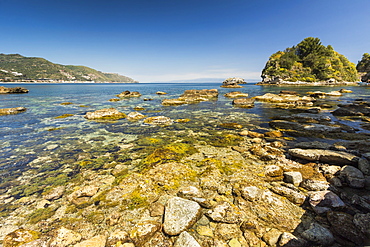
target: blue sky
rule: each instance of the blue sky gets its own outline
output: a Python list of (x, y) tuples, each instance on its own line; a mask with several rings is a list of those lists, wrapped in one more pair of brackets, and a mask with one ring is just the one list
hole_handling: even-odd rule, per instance
[(306, 37), (319, 37), (324, 45), (332, 45), (336, 51), (346, 56), (350, 61), (357, 63), (365, 52), (370, 53), (370, 27), (370, 0), (203, 0), (16, 0), (0, 0), (0, 52), (5, 54), (18, 53), (25, 56), (43, 57), (55, 63), (87, 66), (105, 72), (116, 72), (133, 78), (142, 82), (185, 80), (201, 78), (224, 78), (236, 76), (255, 81), (260, 79), (260, 74), (270, 55), (275, 52), (297, 44)]

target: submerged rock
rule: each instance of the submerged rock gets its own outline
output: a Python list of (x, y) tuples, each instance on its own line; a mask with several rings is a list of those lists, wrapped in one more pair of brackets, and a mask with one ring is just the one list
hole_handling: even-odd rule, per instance
[(3, 241), (3, 243), (4, 247), (8, 247), (19, 246), (23, 244), (25, 244), (35, 240), (39, 237), (40, 234), (37, 232), (30, 230), (23, 229), (19, 229), (6, 235)]
[(145, 118), (145, 115), (142, 114), (138, 112), (132, 112), (128, 114), (127, 117), (128, 120), (133, 120), (131, 121), (139, 120)]
[(293, 149), (289, 149), (288, 152), (291, 156), (311, 161), (320, 161), (320, 162), (338, 165), (344, 166), (342, 165), (356, 165), (358, 162), (358, 157), (354, 155), (345, 152), (319, 149), (302, 149), (297, 148)]
[(49, 244), (50, 247), (60, 247), (69, 246), (78, 242), (81, 240), (82, 236), (78, 233), (64, 227), (61, 227), (54, 232)]
[(166, 125), (171, 125), (173, 122), (173, 120), (168, 117), (162, 116), (157, 116), (155, 117), (149, 117), (145, 119), (144, 118), (144, 123), (150, 124), (153, 125), (161, 125), (165, 126)]
[(185, 199), (178, 197), (174, 197), (167, 202), (166, 207), (164, 218), (163, 229), (166, 234), (173, 235), (177, 235), (191, 227), (199, 218), (201, 212), (201, 208), (198, 203)]
[(212, 99), (217, 99), (218, 95), (218, 90), (216, 89), (203, 89), (201, 90), (185, 90), (184, 92), (179, 98), (175, 99), (165, 99), (162, 101), (162, 105), (169, 106), (174, 105), (191, 104), (198, 103), (204, 101), (208, 101)]
[(0, 109), (0, 116), (3, 115), (8, 115), (21, 113), (26, 111), (26, 108), (24, 107), (18, 107), (14, 108), (4, 108)]
[(251, 98), (237, 98), (239, 99), (234, 99), (232, 103), (234, 105), (239, 107), (248, 108), (253, 108), (254, 106), (254, 104), (255, 100)]
[(99, 110), (92, 112), (88, 112), (86, 113), (85, 118), (91, 120), (116, 120), (121, 119), (126, 117), (126, 114), (120, 112), (114, 108), (106, 108), (104, 109)]
[(0, 86), (0, 94), (4, 94), (19, 93), (28, 93), (29, 91), (28, 89), (21, 87), (7, 88), (3, 86)]
[(139, 97), (142, 95), (138, 92), (131, 92), (127, 90), (117, 95), (117, 97), (124, 98), (135, 97)]
[(233, 98), (244, 97), (248, 97), (248, 93), (243, 93), (239, 91), (235, 91), (237, 92), (230, 92), (225, 94), (224, 96), (226, 97)]

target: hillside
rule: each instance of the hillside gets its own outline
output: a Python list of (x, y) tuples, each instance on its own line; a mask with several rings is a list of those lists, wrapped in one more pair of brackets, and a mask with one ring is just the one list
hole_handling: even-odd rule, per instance
[(357, 67), (356, 67), (361, 77), (361, 81), (364, 82), (369, 82), (370, 80), (370, 54), (368, 53), (364, 53), (362, 58), (361, 61), (358, 62)]
[(83, 66), (65, 65), (56, 64), (42, 58), (32, 57), (27, 57), (17, 54), (0, 54), (0, 81), (23, 81), (32, 80), (55, 81), (83, 81), (106, 82), (114, 82), (135, 83), (136, 81), (128, 77), (117, 74), (109, 73), (104, 73), (88, 67)]
[(312, 82), (322, 81), (353, 82), (358, 81), (358, 74), (355, 65), (344, 56), (335, 51), (331, 45), (326, 46), (322, 45), (320, 39), (316, 38), (308, 37), (297, 45), (290, 48), (286, 48), (284, 51), (279, 51), (271, 55), (262, 72), (263, 83), (278, 83), (282, 81), (297, 82), (295, 81)]

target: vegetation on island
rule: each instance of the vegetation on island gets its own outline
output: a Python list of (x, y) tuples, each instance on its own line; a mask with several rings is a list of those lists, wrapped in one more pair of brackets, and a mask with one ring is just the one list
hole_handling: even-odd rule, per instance
[(283, 51), (279, 51), (271, 55), (262, 72), (262, 77), (265, 82), (270, 82), (279, 79), (293, 82), (300, 81), (307, 82), (326, 81), (332, 79), (340, 82), (345, 81), (351, 82), (358, 81), (358, 74), (355, 65), (344, 56), (335, 51), (331, 45), (323, 46), (319, 38), (308, 37), (295, 46), (287, 48)]
[(364, 53), (362, 58), (361, 61), (358, 62), (357, 67), (356, 67), (361, 77), (361, 81), (365, 82), (369, 82), (370, 80), (370, 54), (368, 53)]
[(27, 57), (17, 54), (0, 54), (0, 81), (25, 81), (29, 80), (46, 81), (80, 81), (103, 82), (114, 82), (133, 83), (138, 82), (131, 78), (114, 73), (104, 73), (88, 67), (83, 66), (63, 65), (53, 63), (43, 58), (31, 57)]

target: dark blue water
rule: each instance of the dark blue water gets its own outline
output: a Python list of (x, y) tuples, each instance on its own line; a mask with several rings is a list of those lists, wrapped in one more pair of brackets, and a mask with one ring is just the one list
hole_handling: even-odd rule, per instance
[[(174, 136), (184, 130), (204, 131), (216, 128), (220, 123), (229, 122), (236, 122), (249, 129), (268, 128), (268, 122), (273, 117), (280, 114), (286, 114), (287, 111), (271, 108), (268, 104), (257, 102), (252, 110), (232, 107), (232, 100), (223, 96), (226, 92), (237, 91), (248, 93), (250, 97), (261, 95), (269, 92), (277, 93), (283, 90), (295, 90), (303, 95), (309, 91), (322, 91), (327, 92), (346, 88), (354, 92), (340, 97), (330, 97), (324, 100), (335, 104), (348, 102), (358, 98), (369, 100), (370, 87), (360, 87), (356, 86), (344, 87), (270, 87), (248, 84), (239, 89), (228, 89), (220, 87), (221, 83), (211, 83), (197, 84), (193, 83), (153, 84), (144, 84), (139, 84), (1, 84), (7, 87), (23, 86), (31, 91), (27, 94), (12, 94), (0, 95), (0, 108), (6, 108), (23, 106), (27, 108), (27, 112), (15, 115), (0, 116), (0, 163), (3, 168), (20, 168), (31, 165), (49, 157), (54, 157), (52, 162), (60, 162), (79, 152), (91, 152), (105, 145), (116, 146), (128, 144), (134, 140), (160, 132)], [(188, 118), (192, 121), (187, 124), (180, 124), (162, 128), (145, 125), (142, 121), (132, 122), (125, 119), (114, 122), (108, 122), (104, 123), (87, 120), (83, 117), (87, 112), (112, 107), (127, 114), (134, 111), (134, 107), (142, 107), (146, 109), (142, 113), (149, 117), (162, 115), (173, 119)], [(173, 106), (162, 106), (161, 101), (166, 98), (176, 98), (188, 89), (211, 89), (218, 88), (220, 95), (218, 100), (191, 105)], [(125, 90), (138, 91), (143, 95), (139, 98), (132, 98), (114, 102), (107, 101)], [(64, 114), (72, 114), (73, 116), (62, 118), (56, 118)], [(156, 91), (165, 91), (167, 95), (157, 95)], [(61, 104), (67, 102), (72, 103), (67, 105)], [(144, 102), (144, 98), (152, 100)], [(330, 110), (326, 114), (330, 114)]]

